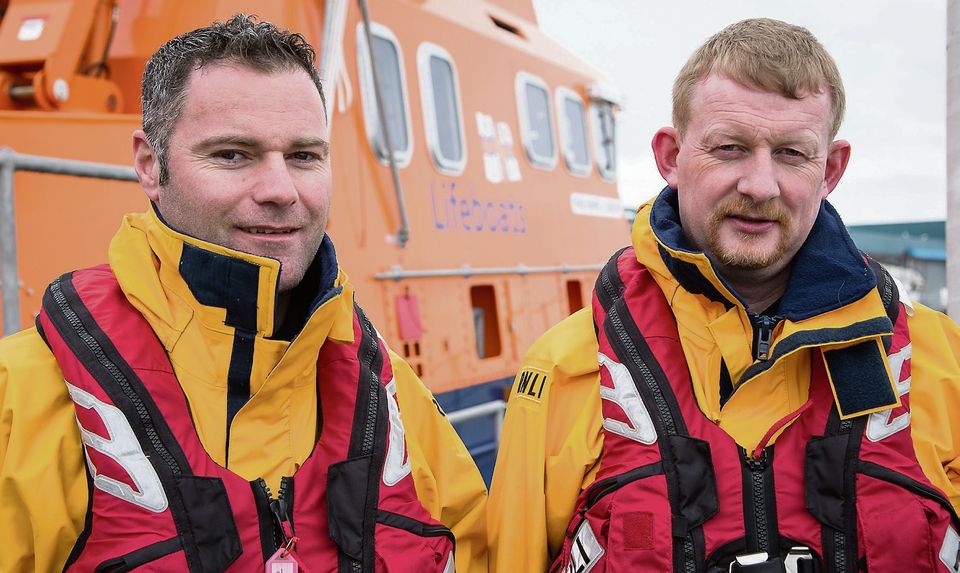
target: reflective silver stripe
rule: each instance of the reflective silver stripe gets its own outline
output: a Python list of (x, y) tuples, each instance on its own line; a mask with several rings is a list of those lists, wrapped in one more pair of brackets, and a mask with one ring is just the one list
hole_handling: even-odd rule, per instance
[(608, 357), (601, 352), (598, 356), (598, 364), (609, 372), (613, 388), (601, 385), (600, 390), (601, 399), (613, 402), (618, 405), (626, 415), (628, 422), (608, 418), (604, 418), (603, 427), (608, 431), (649, 446), (657, 441), (657, 433), (649, 413), (640, 396), (637, 385), (626, 366)]
[(947, 567), (948, 571), (955, 573), (960, 573), (960, 543), (960, 536), (954, 528), (948, 525), (939, 555), (941, 562)]
[(565, 573), (587, 573), (598, 563), (600, 558), (605, 553), (605, 549), (600, 545), (594, 534), (590, 525), (589, 520), (584, 519), (576, 531), (571, 548), (571, 553), (569, 563), (566, 569)]
[(453, 551), (448, 556), (447, 561), (442, 573), (455, 573), (455, 561)]

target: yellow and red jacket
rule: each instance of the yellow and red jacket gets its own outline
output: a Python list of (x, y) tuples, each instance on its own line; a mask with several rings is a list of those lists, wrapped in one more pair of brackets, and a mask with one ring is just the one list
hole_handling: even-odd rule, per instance
[[(127, 217), (111, 244), (108, 260), (122, 296), (149, 324), (182, 390), (203, 456), (249, 483), (262, 478), (265, 488), (282, 489), (282, 476), (292, 476), (308, 463), (317, 441), (318, 416), (318, 348), (357, 344), (352, 287), (338, 267), (328, 239), (314, 264), (317, 296), (302, 298), (301, 325), (294, 324), (292, 342), (272, 335), (284, 327), (273, 322), (279, 262), (244, 254), (178, 234), (162, 223), (152, 211)], [(0, 538), (5, 539), (0, 554), (0, 572), (61, 570), (84, 528), (91, 494), (75, 410), (61, 369), (35, 328), (0, 341)], [(458, 571), (485, 571), (484, 485), (465, 447), (408, 365), (391, 353), (383, 366), (393, 374), (398, 409), (402, 414), (411, 475), (420, 506), (456, 536), (456, 565)], [(216, 284), (210, 261), (238, 260), (246, 277), (245, 291), (228, 296)], [(238, 405), (231, 403), (231, 384), (239, 379), (248, 383), (249, 398)], [(235, 356), (240, 346), (247, 347), (239, 367)], [(221, 303), (245, 299), (250, 304)]]
[[(893, 281), (879, 265), (875, 268), (889, 319), (860, 323), (856, 329), (885, 335), (883, 347), (867, 336), (849, 345), (812, 353), (809, 400), (770, 429), (752, 452), (738, 446), (728, 434), (705, 417), (696, 405), (672, 313), (650, 273), (638, 263), (632, 249), (623, 249), (601, 271), (592, 305), (598, 334), (604, 440), (597, 478), (581, 495), (553, 571), (654, 571), (727, 572), (736, 559), (756, 561), (765, 572), (796, 561), (788, 570), (852, 573), (864, 562), (872, 572), (899, 572), (909, 563), (911, 571), (954, 573), (960, 550), (959, 521), (946, 497), (929, 483), (916, 460), (909, 428), (909, 398), (911, 347), (905, 308), (899, 301)], [(791, 343), (781, 340), (777, 352), (789, 352)], [(773, 432), (781, 434), (773, 446), (766, 443)]]
[[(754, 327), (743, 303), (725, 284), (702, 253), (691, 249), (681, 234), (674, 190), (669, 190), (640, 208), (632, 231), (636, 261), (645, 268), (675, 320), (676, 334), (690, 378), (690, 394), (703, 415), (741, 448), (752, 453), (760, 444), (774, 444), (794, 422), (789, 416), (810, 400), (813, 355), (867, 341), (881, 346), (885, 333), (855, 326), (889, 321), (872, 273), (851, 242), (834, 210), (825, 203), (812, 232), (794, 261), (793, 277), (779, 308), (786, 316), (771, 333), (767, 360), (754, 359)], [(492, 571), (544, 571), (559, 554), (580, 495), (596, 480), (604, 439), (597, 338), (591, 309), (582, 310), (555, 326), (531, 347), (517, 376), (510, 399), (488, 507)], [(912, 348), (910, 403), (911, 441), (924, 476), (956, 506), (960, 505), (960, 428), (954, 405), (960, 402), (960, 329), (947, 318), (919, 305), (905, 304)], [(725, 367), (735, 389), (721, 407), (721, 372)], [(899, 406), (899, 402), (877, 408), (882, 415)]]

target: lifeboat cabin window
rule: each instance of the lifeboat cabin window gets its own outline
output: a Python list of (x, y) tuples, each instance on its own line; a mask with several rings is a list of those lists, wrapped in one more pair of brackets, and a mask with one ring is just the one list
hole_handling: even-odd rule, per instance
[(584, 176), (588, 175), (591, 167), (589, 155), (584, 104), (582, 98), (575, 92), (567, 88), (559, 87), (556, 92), (556, 98), (559, 122), (560, 142), (565, 164), (570, 172), (575, 175)]
[(429, 43), (422, 43), (419, 47), (417, 56), (426, 141), (435, 165), (443, 174), (458, 175), (463, 172), (466, 159), (463, 125), (459, 93), (458, 76), (451, 57), (442, 47)]
[(521, 137), (528, 159), (534, 166), (545, 169), (552, 169), (556, 165), (557, 155), (553, 132), (549, 91), (545, 82), (540, 78), (524, 72), (519, 72), (516, 79), (516, 87)]
[[(409, 163), (412, 152), (412, 141), (405, 75), (403, 71), (401, 50), (395, 35), (387, 28), (379, 24), (371, 23), (372, 54), (376, 64), (380, 90), (380, 99), (383, 103), (386, 120), (395, 160), (400, 167), (405, 166)], [(383, 129), (380, 124), (377, 100), (370, 55), (367, 45), (363, 24), (357, 26), (358, 65), (361, 82), (361, 96), (368, 139), (374, 152), (381, 161), (387, 162), (388, 158)]]
[(497, 311), (496, 294), (492, 285), (479, 285), (470, 287), (471, 304), (472, 308), (477, 355), (481, 359), (491, 358), (501, 354), (501, 344), (499, 330), (499, 320)]
[(616, 179), (616, 140), (614, 110), (613, 104), (603, 100), (591, 102), (591, 114), (594, 148), (599, 172), (604, 179), (611, 180)]

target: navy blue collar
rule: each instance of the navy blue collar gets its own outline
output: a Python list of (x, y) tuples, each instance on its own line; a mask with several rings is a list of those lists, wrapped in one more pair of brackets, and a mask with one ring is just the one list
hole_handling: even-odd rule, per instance
[[(793, 260), (791, 273), (786, 291), (780, 300), (777, 314), (794, 322), (829, 312), (858, 300), (876, 287), (876, 278), (850, 237), (838, 213), (827, 201), (823, 201), (813, 228)], [(736, 301), (728, 301), (696, 266), (673, 257), (669, 250), (693, 253), (702, 253), (692, 247), (680, 224), (677, 189), (666, 187), (655, 200), (650, 215), (650, 225), (658, 240), (668, 249), (660, 248), (661, 254), (669, 270), (686, 290), (703, 295), (730, 306)], [(714, 269), (714, 273), (730, 292), (736, 294), (732, 288)]]
[[(231, 256), (210, 251), (189, 242), (184, 242), (179, 267), (180, 274), (196, 299), (203, 305), (223, 308), (227, 310), (225, 325), (249, 332), (256, 332), (259, 282), (259, 268), (256, 264)], [(328, 234), (324, 235), (320, 247), (300, 283), (292, 290), (290, 302), (282, 324), (275, 323), (271, 338), (291, 340), (301, 331), (311, 314), (321, 305), (341, 292), (343, 287), (334, 287), (338, 274), (338, 264), (334, 246)], [(165, 225), (173, 229), (163, 217), (156, 205), (151, 204), (158, 218)], [(175, 229), (178, 233), (189, 236)]]

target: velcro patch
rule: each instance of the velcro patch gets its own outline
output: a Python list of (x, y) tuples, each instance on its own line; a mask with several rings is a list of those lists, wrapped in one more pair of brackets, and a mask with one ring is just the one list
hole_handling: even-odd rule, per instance
[(529, 367), (524, 367), (517, 376), (513, 391), (513, 395), (537, 402), (541, 401), (545, 389), (548, 384), (548, 377), (546, 372), (541, 370)]
[(567, 567), (565, 573), (588, 573), (597, 564), (606, 550), (600, 545), (593, 532), (590, 523), (588, 519), (584, 519), (576, 531), (570, 551), (570, 559)]
[(652, 512), (641, 511), (637, 512), (627, 512), (620, 515), (623, 522), (624, 542), (625, 549), (653, 549), (655, 540), (654, 521), (654, 516)]
[(823, 355), (826, 363), (829, 379), (832, 384), (841, 420), (899, 406), (899, 401), (882, 346), (878, 341), (871, 339), (841, 349), (824, 351)]

